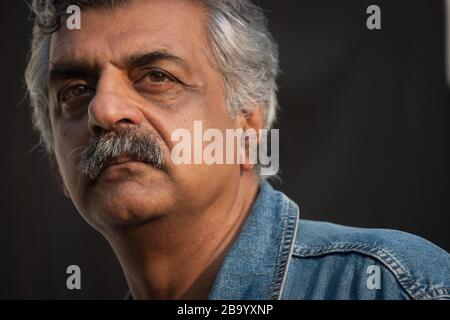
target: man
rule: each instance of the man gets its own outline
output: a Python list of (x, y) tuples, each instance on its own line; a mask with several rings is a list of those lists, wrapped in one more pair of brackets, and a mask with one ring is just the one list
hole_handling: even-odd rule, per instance
[[(277, 48), (268, 31), (264, 14), (247, 0), (76, 0), (33, 1), (36, 17), (30, 61), (25, 75), (32, 105), (34, 123), (60, 176), (63, 189), (86, 221), (108, 240), (120, 262), (130, 289), (130, 298), (141, 299), (450, 299), (450, 258), (447, 252), (420, 238), (396, 231), (357, 229), (299, 219), (299, 209), (295, 203), (271, 187), (261, 174), (261, 167), (250, 161), (246, 143), (238, 150), (246, 161), (225, 164), (221, 162), (175, 163), (172, 151), (177, 147), (172, 135), (181, 129), (195, 135), (195, 124), (224, 133), (228, 130), (257, 131), (271, 128), (276, 116), (278, 60)], [(67, 28), (67, 6), (77, 4), (82, 10), (80, 30)]]

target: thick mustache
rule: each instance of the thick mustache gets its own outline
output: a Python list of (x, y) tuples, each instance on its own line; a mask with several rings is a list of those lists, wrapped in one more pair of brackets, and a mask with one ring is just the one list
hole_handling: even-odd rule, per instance
[(126, 157), (131, 160), (136, 161), (141, 161), (150, 164), (156, 168), (161, 170), (166, 171), (166, 167), (164, 163), (162, 148), (158, 142), (158, 136), (150, 131), (141, 129), (134, 127), (121, 127), (115, 130), (107, 132), (99, 136), (91, 138), (87, 146), (83, 148), (80, 154), (80, 166), (82, 174), (86, 176), (91, 180), (96, 180), (103, 170), (107, 167), (108, 163), (112, 163), (116, 159), (120, 157)]

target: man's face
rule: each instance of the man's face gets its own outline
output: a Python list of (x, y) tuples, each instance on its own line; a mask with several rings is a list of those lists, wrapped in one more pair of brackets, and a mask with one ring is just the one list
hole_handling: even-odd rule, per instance
[[(81, 30), (68, 30), (64, 25), (51, 37), (50, 70), (58, 70), (51, 75), (49, 94), (50, 100), (50, 114), (54, 138), (55, 154), (60, 172), (68, 194), (85, 219), (100, 230), (109, 225), (129, 225), (177, 212), (183, 207), (186, 213), (201, 212), (222, 198), (226, 190), (232, 194), (238, 184), (241, 168), (237, 165), (174, 165), (169, 154), (177, 143), (170, 140), (175, 129), (185, 128), (193, 134), (194, 121), (203, 121), (203, 129), (216, 128), (223, 132), (228, 128), (237, 128), (237, 121), (230, 118), (226, 108), (221, 75), (209, 58), (207, 52), (208, 44), (206, 26), (206, 13), (204, 8), (189, 1), (177, 0), (165, 0), (143, 1), (137, 0), (113, 9), (86, 9), (81, 16)], [(115, 165), (107, 164), (94, 181), (81, 172), (80, 151), (90, 143), (91, 139), (121, 127), (131, 127), (156, 135), (163, 154), (166, 170), (161, 170), (147, 163), (125, 157), (117, 160)]]

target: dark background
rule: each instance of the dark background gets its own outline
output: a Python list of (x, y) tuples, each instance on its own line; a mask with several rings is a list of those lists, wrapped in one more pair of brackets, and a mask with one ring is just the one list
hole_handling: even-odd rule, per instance
[[(271, 28), (280, 48), (283, 74), (280, 79), (280, 101), (282, 109), (280, 116), (282, 182), (274, 184), (300, 204), (302, 219), (325, 220), (354, 226), (398, 229), (417, 234), (446, 249), (450, 250), (449, 143), (449, 90), (445, 81), (445, 18), (443, 2), (437, 0), (405, 1), (324, 0), (292, 1), (258, 1), (268, 12)], [(107, 242), (85, 223), (68, 200), (57, 191), (48, 170), (45, 154), (39, 149), (32, 151), (39, 139), (32, 133), (22, 77), (25, 66), (31, 28), (29, 9), (24, 1), (0, 0), (0, 100), (2, 113), (0, 119), (1, 151), (0, 164), (0, 298), (122, 298), (127, 290), (121, 270)], [(66, 290), (66, 267), (73, 263), (82, 268), (82, 291)], [(382, 8), (382, 31), (369, 31), (366, 27), (366, 9), (372, 3)]]

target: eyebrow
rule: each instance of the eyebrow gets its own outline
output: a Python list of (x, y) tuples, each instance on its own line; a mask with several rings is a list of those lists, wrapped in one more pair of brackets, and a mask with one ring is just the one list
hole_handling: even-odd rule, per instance
[(56, 63), (50, 62), (50, 69), (48, 75), (48, 82), (50, 87), (57, 82), (72, 79), (86, 79), (95, 80), (99, 78), (100, 69), (98, 66), (94, 66), (88, 63), (82, 62), (68, 62)]
[(87, 64), (83, 63), (76, 63), (70, 62), (72, 63), (51, 63), (48, 77), (50, 85), (60, 80), (65, 80), (74, 78), (97, 79), (99, 72), (98, 67), (93, 67)]
[[(50, 85), (58, 81), (76, 78), (95, 79), (99, 78), (100, 68), (97, 66), (93, 66), (88, 63), (82, 62), (65, 62), (59, 63), (50, 63), (49, 78), (48, 76)], [(123, 65), (129, 69), (134, 69), (148, 65), (163, 60), (170, 60), (176, 63), (188, 71), (188, 65), (179, 57), (164, 50), (157, 50), (147, 53), (141, 53), (126, 55), (123, 60)]]
[(156, 50), (158, 51), (153, 51), (149, 53), (139, 54), (132, 54), (125, 57), (124, 63), (129, 69), (133, 69), (137, 68), (154, 63), (161, 60), (170, 60), (178, 64), (185, 69), (188, 69), (187, 64), (179, 57), (168, 52), (164, 50)]

